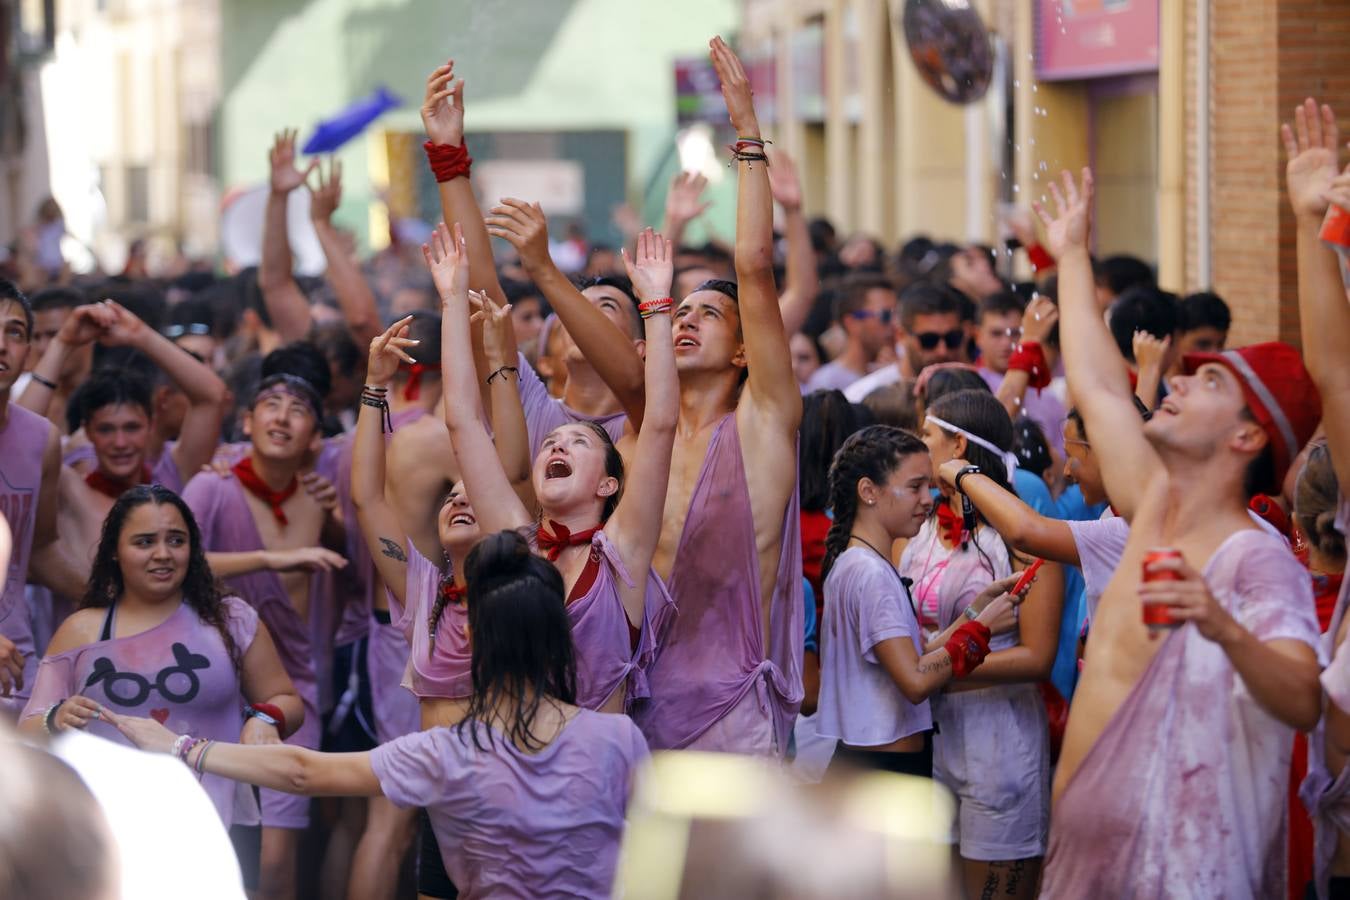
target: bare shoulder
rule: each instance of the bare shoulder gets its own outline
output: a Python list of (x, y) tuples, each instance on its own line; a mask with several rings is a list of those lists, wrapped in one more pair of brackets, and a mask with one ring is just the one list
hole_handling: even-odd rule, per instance
[(107, 610), (103, 608), (87, 608), (78, 610), (66, 618), (51, 639), (46, 655), (51, 656), (93, 643), (99, 639)]

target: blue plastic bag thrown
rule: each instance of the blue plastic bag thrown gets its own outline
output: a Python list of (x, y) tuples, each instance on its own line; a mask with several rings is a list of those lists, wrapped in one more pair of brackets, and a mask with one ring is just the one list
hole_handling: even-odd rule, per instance
[(384, 112), (402, 105), (401, 100), (383, 87), (379, 87), (372, 95), (349, 106), (330, 118), (319, 122), (315, 131), (302, 148), (304, 154), (316, 154), (332, 152), (359, 134)]

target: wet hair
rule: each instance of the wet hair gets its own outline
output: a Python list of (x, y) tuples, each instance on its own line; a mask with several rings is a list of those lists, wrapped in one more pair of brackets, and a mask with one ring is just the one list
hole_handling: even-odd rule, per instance
[(815, 392), (803, 398), (803, 412), (800, 431), (799, 472), (799, 493), (802, 510), (819, 511), (829, 507), (829, 470), (836, 453), (848, 438), (864, 426), (854, 406), (837, 390)]
[(821, 569), (823, 579), (847, 547), (857, 510), (857, 484), (864, 476), (880, 486), (900, 466), (905, 458), (918, 453), (928, 454), (928, 448), (915, 434), (885, 425), (873, 425), (856, 432), (844, 442), (834, 457), (828, 473), (829, 506), (834, 516), (825, 540), (825, 553)]
[(470, 552), (465, 563), (468, 622), (471, 638), (471, 663), (472, 695), (463, 720), (455, 727), (462, 741), (471, 739), (479, 750), (486, 749), (481, 742), (479, 725), (487, 725), (495, 711), (511, 709), (505, 737), (525, 750), (538, 750), (547, 744), (532, 732), (540, 706), (546, 699), (566, 704), (576, 703), (576, 664), (570, 624), (565, 608), (563, 578), (555, 566), (532, 552), (526, 539), (516, 531), (503, 531), (484, 537)]
[(0, 896), (33, 900), (95, 900), (117, 895), (116, 843), (98, 801), (76, 772), (56, 756), (6, 734), (0, 734), (0, 795), (5, 796), (5, 811), (0, 817)]
[(1136, 331), (1142, 330), (1159, 339), (1171, 337), (1179, 328), (1179, 305), (1176, 295), (1153, 287), (1136, 287), (1130, 289), (1114, 301), (1108, 310), (1108, 324), (1113, 337), (1123, 356), (1131, 362), (1135, 362), (1133, 350), (1133, 336)]
[(833, 320), (842, 324), (845, 318), (864, 309), (869, 293), (875, 290), (884, 290), (894, 295), (895, 289), (891, 281), (882, 275), (869, 272), (858, 272), (846, 277), (841, 286), (841, 290), (835, 297), (832, 310)]
[(1047, 439), (1040, 425), (1034, 420), (1023, 414), (1013, 419), (1013, 430), (1014, 436), (1012, 451), (1018, 458), (1019, 467), (1044, 479), (1047, 471), (1053, 466), (1053, 460)]
[(28, 297), (12, 282), (7, 279), (0, 278), (0, 302), (8, 301), (19, 305), (23, 313), (27, 329), (29, 340), (31, 340), (35, 324), (34, 317), (34, 309)]
[[(1012, 451), (1014, 436), (1013, 424), (1006, 410), (986, 386), (982, 389), (968, 389), (942, 395), (928, 404), (927, 412), (932, 415), (981, 438), (1004, 451)], [(980, 467), (983, 473), (1006, 491), (1014, 492), (1007, 478), (1007, 465), (1004, 458), (968, 440), (965, 457), (971, 463)]]
[(723, 279), (707, 279), (696, 286), (691, 293), (703, 291), (715, 291), (728, 297), (739, 310), (739, 299), (738, 286), (736, 282)]
[(230, 632), (221, 591), (208, 564), (200, 530), (190, 509), (178, 494), (160, 484), (134, 486), (126, 491), (115, 501), (104, 522), (91, 570), (88, 588), (80, 604), (81, 609), (110, 607), (121, 597), (125, 586), (117, 557), (119, 541), (129, 515), (137, 508), (149, 504), (173, 506), (181, 515), (189, 535), (189, 555), (186, 575), (182, 585), (183, 600), (201, 620), (218, 631), (237, 675), (241, 671), (242, 655)]
[(316, 345), (308, 341), (294, 341), (272, 351), (263, 358), (260, 377), (266, 379), (271, 376), (281, 374), (297, 376), (308, 382), (319, 395), (320, 399), (326, 399), (331, 390), (331, 371), (326, 357)]
[(986, 316), (994, 315), (1001, 316), (1016, 313), (1020, 315), (1025, 311), (1026, 302), (1020, 295), (1013, 291), (1000, 291), (986, 297), (978, 303), (976, 318), (977, 323), (982, 323)]
[(1297, 480), (1294, 501), (1294, 519), (1309, 542), (1321, 556), (1343, 567), (1347, 561), (1346, 538), (1335, 526), (1339, 489), (1337, 478), (1326, 443), (1318, 443), (1311, 448)]
[(149, 419), (152, 415), (152, 389), (149, 380), (135, 367), (120, 368), (101, 368), (92, 373), (79, 390), (79, 401), (76, 405), (78, 427), (87, 426), (93, 414), (106, 407), (124, 404), (139, 407)]
[(870, 412), (877, 423), (909, 431), (918, 431), (917, 405), (913, 390), (914, 384), (913, 379), (904, 379), (897, 383), (875, 389), (863, 399), (863, 404)]
[(926, 408), (931, 408), (932, 404), (943, 397), (961, 391), (980, 391), (992, 393), (987, 383), (978, 372), (972, 369), (953, 366), (934, 370), (923, 388), (921, 396)]
[(943, 284), (922, 282), (911, 285), (902, 292), (899, 299), (901, 314), (901, 323), (907, 331), (912, 330), (915, 320), (922, 315), (932, 315), (953, 314), (959, 317), (963, 316), (964, 296), (960, 292)]
[(1099, 261), (1094, 265), (1094, 276), (1097, 284), (1105, 287), (1118, 297), (1133, 287), (1156, 287), (1156, 276), (1151, 266), (1139, 258), (1128, 255), (1115, 255)]
[(1179, 306), (1179, 329), (1182, 333), (1205, 327), (1211, 327), (1221, 332), (1227, 332), (1231, 325), (1231, 310), (1218, 294), (1211, 292), (1196, 292), (1188, 295), (1181, 300)]
[(638, 308), (639, 301), (636, 295), (630, 279), (626, 276), (620, 275), (599, 275), (582, 279), (578, 284), (578, 289), (583, 291), (588, 288), (597, 287), (607, 287), (615, 289), (624, 294), (630, 301), (629, 309), (630, 329), (632, 336), (636, 339), (641, 338), (644, 333), (642, 321)]

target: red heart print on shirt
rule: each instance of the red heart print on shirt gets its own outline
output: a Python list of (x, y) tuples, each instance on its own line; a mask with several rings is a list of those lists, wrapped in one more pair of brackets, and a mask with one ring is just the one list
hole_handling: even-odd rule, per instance
[(162, 725), (165, 724), (170, 712), (168, 708), (158, 708), (150, 710), (150, 716)]

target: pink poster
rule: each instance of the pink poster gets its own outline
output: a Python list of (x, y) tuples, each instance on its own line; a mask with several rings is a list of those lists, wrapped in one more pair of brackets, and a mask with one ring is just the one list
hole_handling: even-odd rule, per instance
[(1079, 79), (1133, 73), (1156, 71), (1159, 63), (1159, 0), (1037, 0), (1036, 61), (1037, 77), (1043, 80)]

